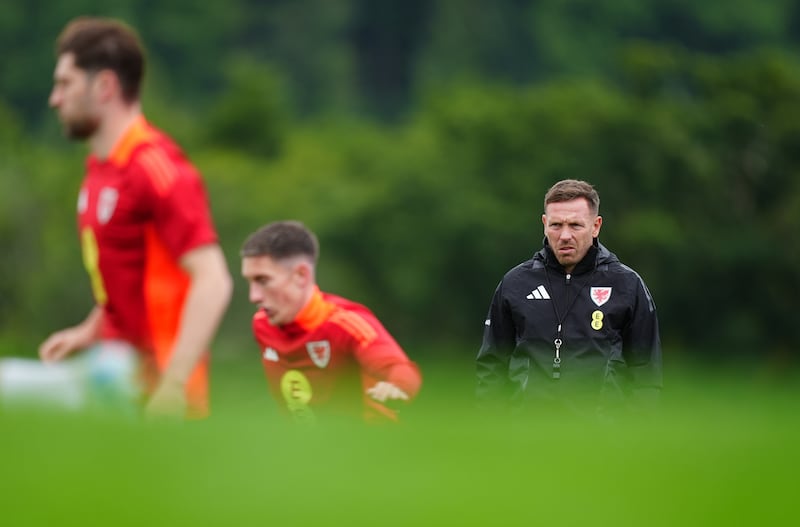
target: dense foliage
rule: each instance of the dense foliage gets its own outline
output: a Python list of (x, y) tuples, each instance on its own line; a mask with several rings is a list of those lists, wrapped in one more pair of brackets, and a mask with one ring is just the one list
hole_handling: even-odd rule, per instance
[[(123, 16), (140, 29), (153, 60), (144, 103), (150, 119), (179, 139), (206, 177), (221, 238), (234, 274), (238, 272), (238, 245), (251, 230), (273, 219), (298, 218), (317, 230), (323, 246), (321, 286), (370, 304), (413, 356), (415, 347), (449, 346), (467, 361), (477, 349), (487, 304), (501, 274), (541, 246), (542, 193), (557, 178), (576, 177), (594, 182), (602, 195), (603, 242), (645, 278), (659, 305), (665, 350), (672, 355), (691, 349), (704, 358), (759, 356), (780, 367), (795, 356), (800, 335), (792, 307), (800, 282), (800, 237), (800, 68), (792, 55), (800, 13), (791, 2), (695, 2), (660, 0), (600, 3), (587, 0), (467, 1), (229, 1), (222, 3), (118, 1), (111, 7), (89, 0), (55, 4), (15, 0), (4, 6), (0, 35), (6, 52), (0, 66), (0, 229), (0, 338), (11, 353), (27, 353), (49, 330), (77, 321), (89, 309), (89, 289), (83, 278), (72, 221), (84, 150), (59, 139), (57, 124), (45, 107), (53, 63), (51, 43), (66, 20), (82, 12)], [(249, 307), (241, 280), (220, 339), (249, 347)]]

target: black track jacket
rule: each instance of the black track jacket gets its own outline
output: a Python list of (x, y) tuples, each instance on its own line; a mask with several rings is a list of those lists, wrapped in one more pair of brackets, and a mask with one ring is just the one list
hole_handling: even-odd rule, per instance
[[(661, 350), (656, 308), (646, 285), (637, 273), (620, 262), (617, 257), (595, 239), (593, 246), (571, 274), (566, 274), (545, 239), (545, 246), (530, 259), (510, 270), (504, 277), (495, 291), (486, 321), (482, 345), (477, 356), (477, 395), (480, 401), (503, 401), (531, 409), (556, 410), (565, 408), (580, 413), (597, 413), (643, 403), (647, 406), (658, 397), (662, 382)], [(557, 359), (555, 342), (558, 337), (562, 340)]]

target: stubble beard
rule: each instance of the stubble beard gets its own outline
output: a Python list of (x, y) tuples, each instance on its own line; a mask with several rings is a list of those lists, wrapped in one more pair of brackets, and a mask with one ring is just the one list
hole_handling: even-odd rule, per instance
[(95, 134), (99, 126), (99, 120), (91, 117), (85, 117), (80, 119), (75, 119), (63, 122), (64, 132), (66, 137), (72, 140), (85, 140)]
[(558, 257), (557, 255), (557, 259), (560, 265), (566, 269), (571, 268), (569, 267), (574, 267), (577, 263), (573, 257)]

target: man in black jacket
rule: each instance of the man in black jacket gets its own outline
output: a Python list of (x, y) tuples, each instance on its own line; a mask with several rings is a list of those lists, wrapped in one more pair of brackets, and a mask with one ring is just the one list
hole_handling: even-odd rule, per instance
[(658, 398), (662, 382), (660, 339), (655, 304), (643, 280), (597, 240), (603, 220), (599, 213), (599, 195), (589, 182), (565, 180), (554, 184), (545, 195), (543, 221), (545, 238), (544, 247), (529, 260), (510, 270), (497, 287), (489, 309), (482, 344), (477, 357), (477, 396), (481, 402), (510, 403), (513, 407), (545, 412), (607, 415), (632, 406), (648, 406)]

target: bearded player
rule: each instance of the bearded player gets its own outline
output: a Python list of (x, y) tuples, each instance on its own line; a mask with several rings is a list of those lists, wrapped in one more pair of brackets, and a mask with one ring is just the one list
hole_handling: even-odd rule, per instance
[(65, 27), (56, 44), (57, 61), (49, 104), (55, 109), (68, 137), (88, 142), (89, 150), (86, 173), (77, 201), (79, 238), (96, 305), (81, 324), (54, 333), (40, 345), (39, 355), (45, 363), (58, 362), (77, 351), (92, 347), (98, 359), (120, 364), (131, 364), (131, 354), (144, 373), (143, 389), (148, 398), (146, 409), (149, 414), (202, 416), (208, 411), (207, 351), (230, 299), (232, 283), (212, 220), (205, 188), (199, 174), (172, 140), (145, 120), (139, 98), (145, 63), (144, 52), (136, 32), (118, 20), (80, 16)]
[(271, 392), (280, 407), (299, 420), (316, 420), (323, 416), (345, 417), (362, 416), (368, 421), (397, 419), (397, 411), (389, 408), (386, 403), (411, 401), (417, 393), (422, 383), (419, 370), (370, 310), (364, 306), (337, 296), (322, 292), (316, 284), (315, 271), (319, 251), (317, 237), (300, 222), (282, 221), (266, 225), (248, 237), (241, 250), (243, 275), (249, 284), (249, 300), (259, 308), (253, 319), (253, 333), (261, 349), (263, 366)]

